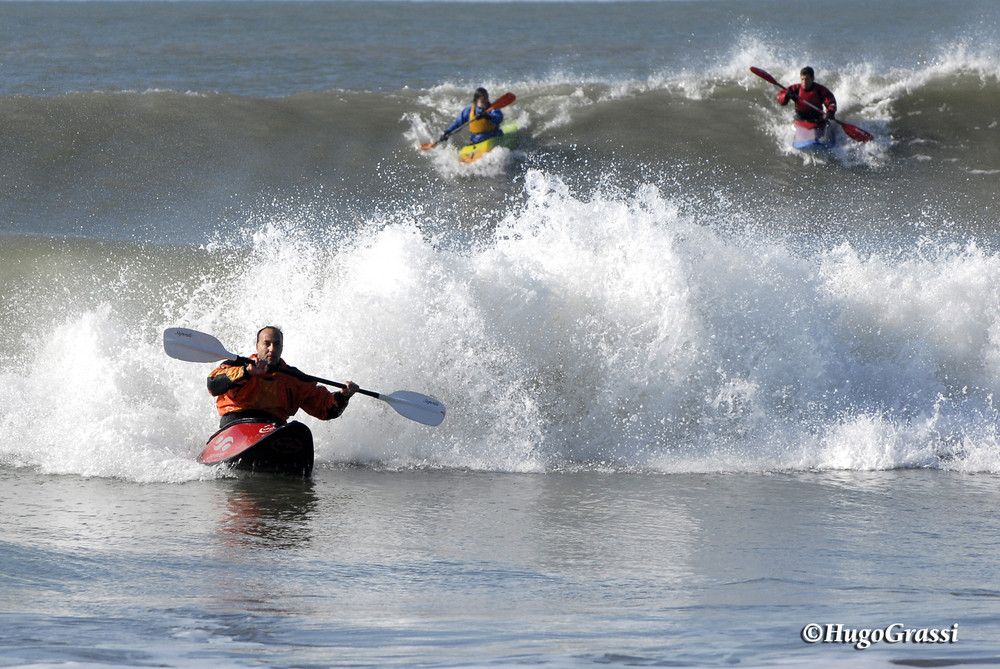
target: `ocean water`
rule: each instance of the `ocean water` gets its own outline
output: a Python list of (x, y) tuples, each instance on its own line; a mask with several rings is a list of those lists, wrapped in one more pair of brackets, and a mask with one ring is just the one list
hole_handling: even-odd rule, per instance
[[(809, 8), (787, 0), (604, 2), (86, 2), (0, 2), (0, 336), (6, 345), (0, 369), (0, 664), (7, 666), (941, 666), (1000, 663), (1000, 591), (996, 586), (1000, 445), (994, 396), (1000, 388), (1000, 10), (992, 0), (845, 2)], [(311, 480), (237, 476), (193, 461), (218, 421), (203, 382), (212, 365), (177, 361), (163, 354), (162, 330), (179, 325), (211, 333), (233, 352), (249, 353), (256, 329), (272, 322), (285, 328), (285, 359), (307, 372), (385, 393), (406, 389), (436, 396), (449, 408), (444, 424), (429, 429), (359, 395), (342, 418), (325, 424), (302, 416), (317, 438), (317, 470)], [(825, 155), (794, 151), (790, 115), (752, 65), (790, 85), (807, 63), (839, 99), (838, 117), (875, 135), (863, 145), (845, 136)], [(467, 166), (456, 159), (462, 137), (425, 152), (480, 85), (518, 97), (504, 112), (519, 128), (516, 143)], [(821, 627), (827, 642), (807, 643), (811, 623)]]

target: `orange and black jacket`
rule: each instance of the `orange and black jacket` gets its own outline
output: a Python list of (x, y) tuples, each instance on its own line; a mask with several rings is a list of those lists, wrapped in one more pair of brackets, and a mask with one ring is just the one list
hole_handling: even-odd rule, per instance
[[(242, 417), (265, 418), (284, 423), (301, 408), (310, 415), (323, 420), (338, 418), (349, 403), (349, 398), (339, 392), (333, 393), (314, 382), (304, 381), (277, 370), (257, 377), (247, 373), (245, 366), (234, 363), (224, 363), (211, 372), (207, 380), (208, 391), (216, 398), (217, 408), (223, 423), (227, 424)], [(277, 367), (296, 371), (280, 359)]]

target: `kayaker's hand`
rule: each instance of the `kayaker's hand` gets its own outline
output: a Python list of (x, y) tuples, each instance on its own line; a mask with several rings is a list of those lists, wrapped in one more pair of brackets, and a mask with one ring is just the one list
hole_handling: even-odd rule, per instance
[(827, 119), (832, 120), (836, 119), (835, 118), (835, 110), (828, 110), (826, 114)]
[(244, 366), (245, 373), (249, 376), (261, 376), (269, 372), (269, 366), (267, 362), (258, 358), (257, 360), (252, 360)]
[(344, 382), (345, 387), (339, 391), (343, 395), (347, 398), (349, 398), (355, 394), (360, 388), (357, 384), (351, 381)]
[(449, 133), (445, 132), (440, 137), (437, 141), (436, 143), (441, 143), (447, 140), (449, 136)]

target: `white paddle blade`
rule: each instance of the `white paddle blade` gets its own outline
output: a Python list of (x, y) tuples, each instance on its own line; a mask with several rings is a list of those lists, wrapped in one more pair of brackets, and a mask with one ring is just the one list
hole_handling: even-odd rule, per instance
[(431, 426), (437, 426), (443, 422), (446, 412), (444, 404), (429, 396), (410, 391), (397, 391), (389, 395), (379, 395), (379, 399), (388, 403), (399, 414), (409, 419)]
[(164, 349), (167, 355), (173, 358), (190, 362), (214, 362), (225, 359), (235, 360), (238, 356), (227, 351), (215, 337), (201, 332), (185, 328), (169, 328), (164, 331)]

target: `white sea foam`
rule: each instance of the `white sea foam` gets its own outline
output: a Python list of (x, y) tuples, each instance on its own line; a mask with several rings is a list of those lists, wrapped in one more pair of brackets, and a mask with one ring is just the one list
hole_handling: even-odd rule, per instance
[(129, 287), (111, 284), (103, 304), (38, 329), (41, 345), (23, 370), (4, 372), (3, 405), (4, 459), (50, 471), (150, 480), (175, 480), (206, 475), (190, 461), (215, 425), (212, 402), (203, 385), (209, 367), (167, 359), (158, 338), (164, 327), (180, 325), (215, 333), (231, 351), (249, 352), (254, 331), (267, 322), (286, 328), (286, 360), (308, 372), (338, 380), (350, 378), (379, 393), (405, 389), (436, 395), (449, 408), (445, 424), (433, 429), (407, 421), (379, 402), (358, 396), (344, 417), (327, 425), (312, 420), (320, 462), (374, 462), (393, 467), (429, 466), (511, 471), (601, 467), (626, 470), (699, 471), (833, 468), (868, 469), (925, 466), (996, 472), (998, 457), (994, 404), (1000, 361), (1000, 257), (973, 245), (958, 248), (927, 243), (911, 255), (864, 255), (849, 245), (807, 254), (753, 230), (738, 238), (702, 221), (696, 224), (656, 187), (580, 195), (554, 175), (535, 171), (526, 175), (526, 204), (508, 215), (490, 236), (465, 247), (430, 238), (413, 218), (371, 220), (352, 233), (307, 232), (295, 211), (255, 223), (250, 250), (218, 246), (212, 256), (231, 259), (164, 292), (171, 299), (138, 315), (112, 307), (114, 294)]

